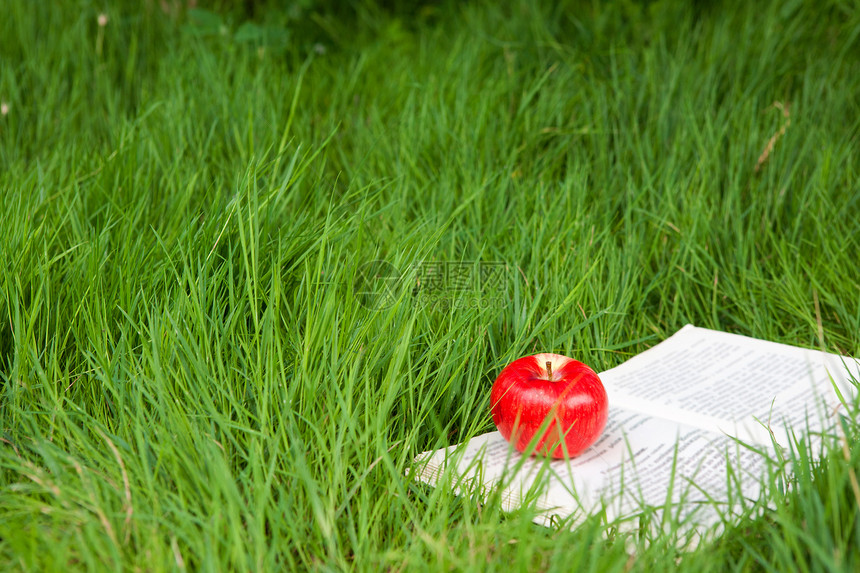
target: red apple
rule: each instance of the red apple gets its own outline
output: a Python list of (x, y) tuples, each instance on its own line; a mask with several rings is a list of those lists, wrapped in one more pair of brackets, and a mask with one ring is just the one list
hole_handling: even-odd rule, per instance
[(603, 385), (596, 373), (583, 363), (558, 354), (544, 353), (517, 359), (503, 369), (494, 383), (491, 393), (492, 418), (502, 436), (521, 452), (525, 450), (543, 426), (544, 432), (536, 444), (534, 452), (555, 458), (576, 457), (596, 441), (605, 427), (608, 416), (608, 399)]

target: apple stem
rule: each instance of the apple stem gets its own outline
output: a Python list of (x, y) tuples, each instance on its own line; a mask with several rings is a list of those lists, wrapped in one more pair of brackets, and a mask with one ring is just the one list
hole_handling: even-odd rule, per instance
[(549, 380), (552, 381), (553, 374), (552, 371), (552, 365), (551, 361), (547, 361), (546, 364), (547, 371)]

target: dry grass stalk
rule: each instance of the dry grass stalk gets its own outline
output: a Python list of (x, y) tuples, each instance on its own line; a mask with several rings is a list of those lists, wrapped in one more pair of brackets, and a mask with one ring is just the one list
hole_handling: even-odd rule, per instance
[(759, 172), (760, 170), (767, 161), (777, 141), (784, 135), (791, 124), (789, 105), (778, 101), (776, 101), (764, 111), (767, 111), (772, 108), (780, 109), (786, 122), (781, 127), (769, 140), (763, 151), (759, 157), (755, 168), (755, 172)]

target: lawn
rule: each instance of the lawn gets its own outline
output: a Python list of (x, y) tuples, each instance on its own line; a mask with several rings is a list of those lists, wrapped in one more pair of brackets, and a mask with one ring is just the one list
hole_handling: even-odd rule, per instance
[(654, 345), (686, 323), (860, 357), (860, 4), (851, 0), (765, 2), (384, 2), (204, 2), (193, 12), (174, 2), (5, 0), (0, 29), (0, 569), (28, 571), (523, 570), (592, 571), (846, 571), (860, 569), (860, 450), (855, 412), (845, 412), (845, 438), (816, 453), (796, 447), (792, 473), (774, 466), (766, 493), (745, 515), (727, 516), (722, 535), (687, 552), (677, 551), (678, 531), (624, 533), (597, 514), (577, 528), (534, 526), (530, 507), (505, 515), (496, 504), (418, 485), (404, 477), (415, 454), (490, 431), (489, 390), (498, 371), (516, 357), (543, 350), (571, 355), (601, 372)]

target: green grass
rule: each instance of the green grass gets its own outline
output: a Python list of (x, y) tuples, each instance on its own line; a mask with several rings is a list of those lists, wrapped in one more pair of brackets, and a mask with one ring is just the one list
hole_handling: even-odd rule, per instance
[[(573, 531), (533, 526), (528, 508), (505, 516), (495, 505), (410, 483), (404, 476), (414, 455), (490, 430), (489, 389), (497, 372), (513, 358), (537, 350), (570, 354), (603, 371), (661, 340), (686, 323), (860, 356), (860, 160), (860, 6), (854, 1), (692, 4), (680, 3), (445, 3), (387, 8), (305, 3), (304, 13), (262, 6), (252, 16), (233, 8), (168, 16), (153, 2), (8, 2), (0, 22), (0, 175), (0, 568), (15, 570), (500, 570), (623, 571), (680, 570), (845, 571), (860, 568), (860, 498), (851, 484), (860, 468), (857, 423), (848, 416), (846, 449), (835, 441), (822, 456), (798, 447), (789, 489), (775, 468), (774, 486), (746, 518), (731, 517), (721, 538), (679, 556), (672, 531), (656, 537), (619, 534), (597, 516)], [(413, 272), (436, 262), (505, 262), (507, 271), (488, 291), (463, 295), (505, 303), (459, 308), (417, 305)], [(368, 311), (355, 289), (363, 263), (385, 259), (407, 275), (390, 307)]]

